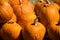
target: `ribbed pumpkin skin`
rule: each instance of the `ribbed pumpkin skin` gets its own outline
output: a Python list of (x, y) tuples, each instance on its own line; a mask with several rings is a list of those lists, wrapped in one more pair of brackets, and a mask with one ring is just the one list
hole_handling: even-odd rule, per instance
[[(10, 22), (6, 23), (2, 26), (1, 31), (1, 37), (5, 40), (13, 40), (18, 39), (20, 33), (22, 29), (21, 26), (14, 22)], [(6, 34), (7, 34), (7, 35), (6, 36)]]
[(13, 8), (14, 11), (16, 16), (18, 17), (16, 18), (19, 18), (21, 14), (21, 6), (19, 5), (14, 5)]
[[(15, 5), (13, 6), (14, 11), (18, 19), (18, 20), (22, 20), (22, 22), (20, 21), (23, 24), (22, 22), (25, 21), (26, 23), (32, 24), (36, 18), (36, 16), (34, 11), (34, 5), (31, 2), (22, 0), (20, 2), (22, 3), (20, 5)], [(19, 24), (21, 24), (19, 23)], [(19, 22), (19, 21), (18, 21)]]
[(53, 25), (53, 24), (47, 27), (47, 29), (48, 35), (51, 40), (60, 40), (60, 26), (56, 25)]
[(18, 18), (20, 17), (22, 13), (26, 13), (29, 12), (34, 11), (34, 7), (32, 3), (28, 2), (24, 3), (26, 2), (20, 4), (23, 4), (21, 5), (14, 5), (13, 8), (15, 13)]
[(21, 4), (19, 2), (19, 1), (20, 0), (9, 0), (9, 4), (12, 6)]
[(9, 3), (5, 2), (1, 4), (0, 7), (0, 23), (4, 23), (8, 21), (12, 18), (13, 13), (14, 13), (12, 8)]
[(59, 13), (57, 9), (54, 5), (50, 4), (49, 5), (45, 7), (43, 6), (42, 5), (41, 10), (46, 17), (47, 18), (47, 22), (53, 24), (57, 24), (59, 20)]
[(59, 9), (59, 5), (57, 3), (51, 2), (50, 1), (51, 5), (52, 5), (57, 8), (58, 11)]
[(18, 24), (20, 24), (23, 28), (26, 23), (29, 24), (35, 23), (34, 22), (36, 18), (37, 18), (34, 12), (30, 12), (30, 14), (28, 11), (28, 13), (21, 16), (19, 20), (18, 18)]
[[(35, 5), (35, 11), (36, 11), (36, 13), (39, 19), (39, 18), (41, 23), (44, 24), (46, 27), (48, 23), (47, 23), (47, 21), (46, 21), (47, 19), (45, 18), (45, 15), (42, 13), (42, 11), (41, 11), (41, 6), (44, 6), (45, 3), (46, 3), (45, 1), (39, 2), (36, 3), (36, 5)], [(46, 19), (46, 20), (45, 20)]]
[(22, 32), (22, 33), (24, 40), (43, 40), (46, 30), (45, 28), (41, 23), (37, 22), (36, 21), (36, 25), (30, 25), (26, 26)]

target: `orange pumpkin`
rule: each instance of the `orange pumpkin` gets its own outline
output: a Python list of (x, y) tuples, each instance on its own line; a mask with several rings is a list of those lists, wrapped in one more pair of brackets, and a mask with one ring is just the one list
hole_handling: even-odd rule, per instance
[[(46, 26), (47, 26), (48, 22), (47, 24), (47, 20), (46, 22), (47, 19), (45, 18), (45, 14), (44, 16), (41, 10), (41, 6), (43, 6), (46, 2), (42, 0), (39, 1), (41, 2), (37, 2), (35, 6), (35, 10), (37, 15), (40, 20), (40, 22)], [(42, 17), (42, 15), (43, 15), (43, 16)], [(45, 20), (45, 19), (46, 19), (46, 20)]]
[(21, 4), (19, 5), (14, 5), (13, 8), (15, 13), (18, 18), (19, 18), (23, 11), (25, 13), (30, 12), (34, 10), (34, 8), (33, 4), (28, 1), (27, 2), (23, 0), (20, 1)]
[(22, 35), (24, 39), (25, 40), (43, 40), (46, 30), (43, 24), (42, 24), (38, 22), (34, 22), (36, 23), (29, 25), (31, 24), (26, 25), (22, 31)]
[(12, 6), (21, 4), (19, 2), (19, 1), (20, 0), (9, 0), (9, 4)]
[(4, 0), (0, 0), (0, 23), (4, 23), (8, 21), (12, 18), (13, 13), (14, 13), (12, 8), (9, 3)]
[[(22, 20), (22, 21), (24, 20), (25, 22), (30, 23), (30, 24), (33, 23), (33, 21), (36, 19), (36, 16), (34, 11), (34, 6), (28, 1), (28, 2), (22, 0), (20, 1), (21, 2), (21, 5), (15, 5), (13, 6), (14, 11), (18, 18), (18, 20)], [(21, 1), (22, 1), (22, 2)], [(26, 3), (25, 2), (26, 2)], [(22, 19), (23, 19), (23, 20)]]
[[(57, 24), (58, 21), (59, 21), (59, 12), (58, 11), (59, 11), (59, 5), (57, 5), (56, 3), (50, 2), (48, 0), (47, 2), (40, 6), (40, 3), (37, 3), (35, 7), (36, 12), (40, 20), (41, 23), (43, 23), (46, 27), (49, 23), (52, 23), (52, 24)], [(49, 19), (49, 22), (48, 22)], [(45, 4), (47, 4), (45, 5)], [(53, 19), (55, 19), (53, 20)], [(45, 7), (44, 6), (45, 6)]]
[(42, 13), (41, 17), (42, 15), (46, 20), (49, 25), (49, 23), (53, 24), (57, 24), (59, 20), (59, 14), (58, 10), (59, 12), (58, 8), (55, 8), (57, 7), (51, 4), (52, 3), (47, 2), (47, 3), (43, 5), (45, 6), (41, 6), (41, 10), (38, 11), (41, 11), (41, 15)]
[(60, 40), (60, 26), (54, 24), (50, 24), (47, 28), (48, 35), (51, 40)]
[(4, 24), (1, 29), (1, 37), (5, 40), (14, 40), (18, 38), (20, 33), (22, 29), (20, 25), (19, 25), (15, 22), (11, 20), (10, 21)]

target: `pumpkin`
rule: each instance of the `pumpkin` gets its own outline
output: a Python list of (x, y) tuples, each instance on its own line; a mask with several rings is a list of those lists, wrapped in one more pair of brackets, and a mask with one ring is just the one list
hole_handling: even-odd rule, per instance
[(22, 35), (24, 39), (25, 40), (43, 40), (46, 30), (44, 25), (39, 22), (34, 22), (36, 23), (29, 25), (31, 24), (26, 25), (22, 31)]
[(9, 4), (12, 6), (21, 4), (19, 2), (19, 1), (20, 0), (9, 0)]
[(17, 22), (17, 18), (15, 14), (14, 13), (11, 20), (14, 20), (12, 21)]
[(0, 3), (0, 23), (4, 23), (8, 21), (12, 18), (13, 13), (14, 13), (12, 8), (8, 2), (5, 2), (5, 0), (1, 0)]
[(34, 23), (33, 22), (36, 18), (36, 16), (34, 11), (34, 7), (28, 0), (28, 2), (21, 0), (20, 3), (21, 1), (21, 5), (14, 5), (13, 7), (14, 11), (18, 18), (18, 20), (22, 20), (23, 21), (24, 20), (26, 22), (32, 24), (30, 23)]
[(48, 35), (51, 40), (60, 40), (60, 26), (59, 25), (51, 24), (49, 25), (48, 25), (47, 29)]
[(53, 24), (57, 24), (59, 20), (59, 12), (58, 8), (55, 8), (57, 7), (51, 4), (52, 3), (46, 2), (48, 3), (44, 4), (44, 6), (41, 6), (41, 10), (39, 11), (41, 11), (43, 15), (42, 16), (44, 15), (44, 17), (46, 20), (49, 25), (49, 23)]
[[(47, 20), (46, 22), (47, 19), (45, 18), (45, 14), (44, 16), (41, 10), (41, 6), (43, 6), (46, 2), (42, 0), (40, 0), (40, 1), (36, 3), (35, 8), (36, 13), (38, 17), (40, 20), (40, 22), (46, 26), (47, 26), (48, 22), (47, 24)], [(45, 20), (45, 19), (46, 19), (46, 20)]]
[(18, 39), (20, 33), (22, 29), (20, 25), (19, 25), (15, 22), (12, 20), (10, 20), (10, 21), (4, 24), (1, 29), (1, 37), (5, 40), (13, 40)]
[[(15, 5), (13, 6), (14, 11), (16, 15), (19, 18), (21, 13), (22, 14), (22, 12), (26, 13), (34, 10), (34, 7), (33, 4), (28, 1), (27, 2), (23, 0), (20, 0), (20, 3), (21, 3), (20, 5)], [(22, 5), (21, 4), (22, 4)]]

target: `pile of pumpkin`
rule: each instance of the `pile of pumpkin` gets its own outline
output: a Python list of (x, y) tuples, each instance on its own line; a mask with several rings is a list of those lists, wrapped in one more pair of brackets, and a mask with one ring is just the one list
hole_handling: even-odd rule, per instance
[[(60, 28), (59, 23), (60, 25), (60, 20), (59, 17), (60, 19), (59, 13), (60, 9), (60, 5), (59, 7), (60, 4), (55, 4), (57, 3), (51, 2), (50, 2), (47, 0), (43, 1), (43, 0), (38, 1), (36, 4), (37, 5), (34, 5), (30, 2), (27, 0), (0, 0), (0, 38), (1, 36), (3, 40), (20, 40), (21, 37), (24, 39), (22, 40), (43, 40), (43, 39), (47, 30), (48, 34), (48, 35), (51, 40), (60, 40)], [(59, 3), (60, 3), (60, 1), (58, 1)], [(23, 35), (21, 36), (19, 35)]]

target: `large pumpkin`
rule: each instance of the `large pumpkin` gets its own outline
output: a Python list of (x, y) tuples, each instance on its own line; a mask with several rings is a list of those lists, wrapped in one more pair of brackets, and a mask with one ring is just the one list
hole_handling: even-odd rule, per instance
[(15, 22), (11, 20), (10, 21), (4, 24), (1, 29), (1, 37), (5, 40), (11, 40), (18, 39), (19, 36), (22, 29), (20, 25), (19, 25)]
[(52, 4), (47, 2), (47, 3), (43, 5), (45, 6), (41, 6), (41, 11), (43, 15), (41, 16), (45, 15), (43, 16), (47, 18), (47, 22), (53, 24), (57, 24), (59, 20), (59, 12), (58, 8), (55, 8), (57, 7)]
[(4, 23), (8, 21), (12, 18), (13, 13), (14, 13), (12, 8), (9, 3), (4, 0), (0, 0), (0, 23)]
[[(58, 13), (59, 9), (59, 6), (55, 3), (47, 1), (47, 2), (40, 6), (40, 2), (39, 4), (37, 3), (35, 7), (36, 8), (36, 12), (37, 14), (40, 19), (41, 23), (42, 23), (46, 26), (50, 23), (54, 24), (58, 24), (57, 23), (59, 20), (59, 11)], [(54, 19), (54, 20), (53, 21), (53, 19)], [(48, 23), (48, 21), (49, 21), (49, 22)]]
[(31, 24), (28, 24), (26, 25), (22, 31), (22, 35), (24, 39), (25, 40), (43, 40), (46, 30), (43, 24), (39, 23), (40, 22), (36, 22), (30, 25)]
[[(19, 5), (14, 5), (13, 8), (15, 12), (16, 16), (17, 15), (19, 21), (21, 18), (22, 22), (24, 20), (26, 22), (31, 24), (32, 23), (33, 23), (36, 18), (35, 11), (34, 13), (34, 8), (33, 4), (28, 1), (27, 2), (23, 0), (19, 1), (22, 3)], [(22, 21), (22, 19), (23, 19), (23, 20)]]

